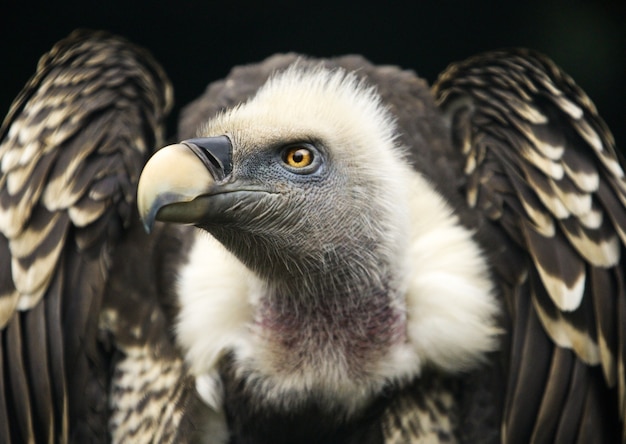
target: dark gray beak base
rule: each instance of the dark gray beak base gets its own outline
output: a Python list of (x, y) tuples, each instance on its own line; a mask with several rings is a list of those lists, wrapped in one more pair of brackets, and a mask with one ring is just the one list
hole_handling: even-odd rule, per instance
[(186, 145), (200, 158), (217, 182), (224, 180), (232, 171), (232, 145), (230, 139), (226, 136), (215, 136), (217, 137), (195, 138), (182, 141), (181, 143)]

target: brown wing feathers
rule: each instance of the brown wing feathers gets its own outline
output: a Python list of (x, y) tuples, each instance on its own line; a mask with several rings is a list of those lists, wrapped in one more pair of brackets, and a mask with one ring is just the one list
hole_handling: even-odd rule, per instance
[[(556, 437), (583, 437), (582, 423), (591, 424), (599, 418), (591, 388), (598, 383), (590, 375), (598, 369), (585, 370), (583, 363), (601, 366), (605, 386), (618, 385), (621, 416), (624, 420), (623, 328), (624, 280), (622, 257), (624, 250), (626, 183), (613, 138), (588, 97), (550, 61), (539, 55), (520, 50), (489, 53), (452, 66), (441, 75), (434, 89), (439, 104), (451, 113), (456, 143), (467, 157), (468, 201), (505, 229), (526, 252), (531, 273), (527, 276), (533, 299), (511, 301), (515, 340), (525, 345), (513, 345), (510, 376), (514, 380), (528, 372), (529, 380), (510, 386), (508, 415), (505, 421), (505, 439), (512, 441), (524, 429), (513, 419), (519, 415), (533, 415), (523, 399), (533, 396), (531, 388), (535, 382), (535, 395), (545, 391), (537, 416), (524, 426), (534, 426), (535, 442), (548, 442)], [(536, 317), (557, 347), (547, 344), (549, 354), (542, 359), (536, 345), (530, 346), (543, 329), (529, 329), (527, 316)], [(558, 427), (550, 414), (561, 411)], [(524, 293), (513, 290), (514, 299), (525, 299)], [(573, 350), (576, 357), (572, 359), (560, 346)]]
[(95, 344), (98, 316), (108, 268), (110, 249), (123, 228), (130, 223), (138, 175), (149, 150), (160, 143), (163, 120), (171, 104), (171, 89), (161, 69), (148, 54), (122, 40), (105, 34), (80, 31), (58, 43), (39, 63), (37, 72), (11, 107), (0, 131), (0, 239), (1, 259), (0, 298), (1, 357), (0, 380), (0, 442), (54, 442), (68, 439), (68, 424), (72, 422), (74, 439), (107, 439), (101, 423), (87, 423), (88, 412), (106, 387), (89, 379), (89, 370), (102, 365)]

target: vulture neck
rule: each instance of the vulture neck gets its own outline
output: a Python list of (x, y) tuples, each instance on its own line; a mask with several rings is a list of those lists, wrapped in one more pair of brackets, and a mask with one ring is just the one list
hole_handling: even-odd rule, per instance
[[(318, 268), (307, 267), (308, 274), (292, 275), (291, 279), (257, 277), (257, 281), (249, 287), (249, 295), (258, 297), (253, 306), (251, 328), (254, 351), (250, 356), (239, 355), (239, 360), (247, 371), (258, 374), (270, 388), (264, 396), (276, 407), (289, 409), (290, 403), (308, 402), (334, 409), (349, 415), (362, 410), (384, 386), (396, 379), (398, 370), (388, 371), (387, 362), (397, 361), (399, 355), (408, 356), (407, 322), (404, 293), (392, 277), (369, 272), (361, 272), (352, 264), (330, 263), (326, 261)], [(410, 359), (400, 365), (413, 367), (417, 360)], [(401, 369), (403, 375), (413, 373), (414, 369)], [(389, 269), (381, 263), (377, 271)]]
[[(231, 244), (231, 238), (218, 235), (217, 239), (239, 258), (258, 277), (249, 288), (249, 295), (254, 298), (253, 331), (264, 343), (267, 355), (261, 360), (269, 365), (267, 372), (273, 374), (304, 372), (318, 367), (321, 361), (355, 379), (367, 379), (367, 373), (373, 371), (373, 366), (382, 360), (394, 345), (406, 342), (406, 308), (401, 279), (397, 277), (405, 269), (395, 264), (402, 255), (384, 242), (365, 238), (345, 239), (340, 251), (334, 242), (326, 248), (277, 248), (275, 239), (267, 245), (258, 237), (242, 244), (241, 237)], [(345, 242), (351, 242), (347, 248)]]

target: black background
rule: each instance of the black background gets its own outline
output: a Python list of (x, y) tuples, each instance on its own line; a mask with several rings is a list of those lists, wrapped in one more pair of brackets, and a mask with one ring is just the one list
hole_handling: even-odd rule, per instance
[(209, 82), (225, 76), (233, 65), (258, 61), (275, 52), (296, 51), (317, 56), (328, 56), (360, 52), (375, 63), (394, 64), (415, 70), (430, 82), (451, 62), (484, 50), (515, 46), (529, 47), (547, 53), (586, 90), (613, 131), (622, 152), (626, 143), (626, 14), (623, 0), (580, 1), (574, 0), (560, 2), (553, 0), (521, 2), (456, 0), (421, 2), (301, 2), (183, 1), (171, 2), (157, 1), (149, 2), (126, 0), (34, 3), (26, 1), (14, 2), (8, 1), (0, 9), (0, 81), (0, 114), (6, 113), (11, 101), (34, 71), (38, 58), (56, 42), (77, 27), (104, 29), (120, 34), (149, 49), (163, 65), (175, 86), (176, 104), (170, 126), (172, 130), (180, 107), (199, 95)]

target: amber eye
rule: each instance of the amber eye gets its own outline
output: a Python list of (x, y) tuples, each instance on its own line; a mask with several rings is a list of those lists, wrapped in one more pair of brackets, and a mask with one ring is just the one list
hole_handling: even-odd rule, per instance
[(295, 146), (286, 149), (283, 155), (283, 161), (291, 167), (296, 168), (303, 168), (308, 166), (312, 163), (314, 158), (313, 153), (310, 149), (302, 146)]

